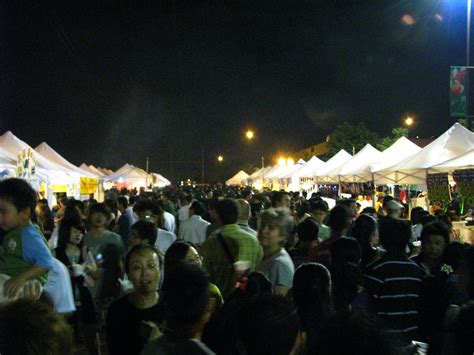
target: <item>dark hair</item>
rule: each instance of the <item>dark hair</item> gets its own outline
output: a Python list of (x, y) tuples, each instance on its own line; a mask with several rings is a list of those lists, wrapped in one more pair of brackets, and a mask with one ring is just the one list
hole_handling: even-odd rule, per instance
[(310, 209), (311, 211), (315, 211), (315, 210), (327, 212), (328, 210), (328, 205), (324, 200), (320, 199), (313, 199), (311, 200), (310, 201)]
[(370, 242), (370, 238), (373, 233), (377, 230), (378, 226), (377, 222), (374, 218), (369, 215), (361, 214), (355, 221), (354, 225), (352, 229), (352, 235), (358, 242), (361, 248), (362, 254), (362, 258), (361, 263), (362, 267), (364, 267), (373, 260), (377, 252), (373, 247)]
[(237, 222), (238, 214), (238, 208), (236, 202), (232, 199), (225, 199), (220, 201), (219, 201), (216, 206), (216, 211), (223, 225), (234, 224)]
[(411, 237), (411, 227), (408, 221), (387, 217), (380, 220), (379, 228), (380, 240), (383, 247), (389, 252), (403, 252), (405, 248)]
[(126, 197), (122, 196), (121, 196), (117, 198), (117, 203), (121, 205), (126, 209), (128, 206), (128, 201)]
[(303, 242), (308, 242), (316, 240), (318, 237), (319, 229), (318, 225), (314, 219), (310, 218), (307, 218), (297, 226), (298, 239)]
[(206, 210), (203, 204), (204, 203), (202, 203), (198, 201), (194, 201), (189, 208), (193, 210), (194, 214), (202, 217), (203, 216), (206, 214)]
[(245, 289), (245, 295), (248, 297), (253, 296), (264, 293), (273, 293), (273, 287), (271, 282), (266, 275), (261, 272), (254, 271), (250, 273), (247, 277), (247, 283)]
[(73, 338), (71, 329), (64, 317), (54, 311), (53, 307), (42, 301), (35, 301), (23, 299), (5, 305), (0, 308), (0, 319), (6, 323), (6, 328), (1, 330), (6, 332), (2, 338), (7, 344), (3, 343), (0, 352), (7, 354), (43, 354), (47, 355), (66, 354), (72, 354), (73, 346)]
[(426, 240), (428, 237), (435, 235), (441, 235), (443, 238), (445, 242), (445, 246), (449, 245), (450, 239), (449, 230), (447, 226), (442, 222), (432, 222), (423, 226), (420, 239), (421, 239), (422, 245)]
[(111, 212), (108, 206), (104, 203), (99, 203), (92, 205), (90, 208), (89, 216), (90, 216), (94, 213), (99, 213), (104, 215), (108, 218), (110, 218), (111, 214)]
[(131, 196), (130, 196), (128, 201), (129, 203), (129, 205), (131, 205), (135, 204), (136, 200), (137, 200), (135, 196), (133, 195)]
[(308, 201), (305, 201), (301, 202), (297, 209), (297, 214), (298, 218), (301, 218), (306, 214), (310, 212), (310, 204)]
[(427, 212), (425, 213), (421, 213), (420, 220), (422, 225), (424, 226), (428, 224), (436, 221), (437, 219), (435, 216), (431, 215)]
[(381, 320), (367, 313), (357, 312), (341, 312), (331, 317), (322, 329), (314, 344), (310, 344), (308, 348), (308, 354), (329, 355), (339, 355), (354, 354), (377, 355), (381, 354), (392, 355), (400, 354), (399, 342), (396, 336), (392, 334), (387, 334), (386, 329)]
[[(70, 240), (71, 229), (74, 228), (79, 230), (83, 233), (85, 233), (85, 228), (83, 223), (79, 215), (78, 218), (63, 218), (60, 222), (58, 230), (58, 242), (57, 247), (60, 249), (65, 249)], [(81, 248), (83, 243), (82, 239), (78, 246)]]
[(348, 207), (344, 205), (337, 205), (330, 211), (328, 221), (328, 226), (335, 232), (341, 232), (346, 229), (350, 226), (351, 220), (352, 215)]
[(337, 205), (345, 206), (349, 208), (352, 204), (356, 204), (356, 201), (353, 199), (349, 198), (345, 198), (337, 201)]
[(149, 221), (138, 221), (131, 226), (131, 230), (135, 230), (138, 234), (140, 239), (148, 241), (149, 245), (154, 246), (156, 242), (157, 237), (157, 233), (155, 225), (151, 222)]
[(361, 214), (366, 214), (370, 215), (374, 214), (376, 215), (377, 213), (375, 209), (376, 208), (370, 207), (365, 207), (361, 212)]
[(450, 242), (446, 247), (444, 251), (443, 260), (442, 264), (446, 264), (452, 267), (454, 272), (458, 271), (459, 264), (463, 254), (469, 247), (469, 245), (464, 243), (456, 242)]
[(165, 318), (167, 322), (168, 331), (180, 337), (189, 337), (193, 325), (200, 320), (207, 308), (210, 296), (209, 280), (206, 272), (197, 266), (190, 263), (180, 263), (166, 270), (164, 281), (161, 289)]
[(418, 207), (414, 207), (411, 211), (410, 216), (410, 218), (413, 226), (414, 225), (421, 223), (421, 218), (422, 212), (425, 210), (421, 207), (417, 206)]
[(278, 355), (286, 355), (290, 353), (294, 345), (297, 336), (300, 330), (300, 322), (297, 313), (293, 304), (283, 297), (275, 294), (263, 293), (249, 299), (242, 307), (237, 317), (237, 326), (238, 338), (247, 355), (267, 354)]
[(144, 244), (140, 244), (131, 248), (127, 253), (125, 257), (125, 270), (128, 274), (129, 270), (129, 265), (131, 258), (134, 254), (139, 253), (146, 251), (150, 251), (157, 254), (159, 257), (160, 253), (153, 245)]
[(187, 253), (190, 247), (196, 248), (193, 244), (187, 241), (181, 240), (177, 240), (168, 248), (165, 254), (165, 271), (177, 264), (184, 261)]
[(315, 329), (317, 332), (322, 324), (329, 315), (331, 302), (329, 286), (331, 281), (330, 273), (326, 267), (317, 263), (304, 263), (298, 267), (294, 275), (292, 288), (294, 301), (298, 309), (298, 313), (301, 319), (303, 330)]
[(333, 292), (335, 310), (348, 310), (350, 305), (357, 295), (359, 285), (361, 284), (362, 272), (360, 267), (361, 249), (359, 244), (355, 238), (341, 237), (334, 241), (330, 248), (331, 260), (331, 276), (334, 287)]
[(277, 206), (281, 201), (285, 195), (290, 196), (289, 193), (288, 193), (284, 191), (273, 191), (271, 197), (271, 203), (272, 207), (277, 207)]
[(30, 210), (30, 219), (34, 214), (37, 201), (37, 195), (34, 189), (30, 185), (29, 183), (22, 179), (12, 178), (0, 181), (0, 198), (5, 200), (13, 204), (18, 211), (20, 211), (29, 208)]

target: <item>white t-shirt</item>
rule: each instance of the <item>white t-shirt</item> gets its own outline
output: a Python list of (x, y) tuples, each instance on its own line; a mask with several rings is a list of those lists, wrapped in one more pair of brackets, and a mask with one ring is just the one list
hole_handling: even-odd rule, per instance
[(166, 211), (164, 211), (164, 226), (169, 232), (174, 233), (175, 233), (176, 227), (175, 217), (170, 213)]
[(189, 216), (189, 211), (190, 205), (183, 205), (178, 211), (178, 219), (180, 223), (184, 222), (184, 221), (188, 220)]
[(180, 239), (196, 244), (202, 244), (206, 239), (206, 231), (210, 223), (202, 219), (202, 217), (197, 215), (193, 215), (187, 220), (183, 222), (180, 226), (179, 231), (179, 235)]
[(70, 276), (67, 267), (57, 259), (53, 258), (54, 264), (53, 268), (48, 273), (48, 282), (44, 285), (43, 290), (48, 297), (52, 300), (55, 310), (59, 313), (70, 313), (76, 311)]
[(159, 249), (161, 252), (165, 253), (167, 249), (172, 245), (177, 238), (175, 234), (159, 228), (157, 230), (157, 239), (155, 243), (155, 247)]

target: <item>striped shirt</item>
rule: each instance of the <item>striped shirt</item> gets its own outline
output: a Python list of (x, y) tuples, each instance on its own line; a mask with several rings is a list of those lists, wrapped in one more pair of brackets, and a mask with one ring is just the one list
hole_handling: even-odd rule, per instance
[(380, 259), (368, 265), (364, 276), (366, 289), (370, 295), (370, 309), (378, 316), (386, 321), (388, 326), (392, 332), (406, 335), (408, 340), (413, 340), (417, 338), (418, 322), (418, 303), (424, 274), (420, 267), (404, 255), (396, 255), (388, 253)]

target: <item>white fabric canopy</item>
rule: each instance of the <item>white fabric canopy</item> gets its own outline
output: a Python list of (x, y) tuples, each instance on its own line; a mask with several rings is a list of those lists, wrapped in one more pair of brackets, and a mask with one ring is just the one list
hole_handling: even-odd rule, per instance
[(158, 187), (162, 187), (167, 186), (171, 184), (171, 182), (160, 174), (154, 173), (152, 173), (153, 181), (153, 185)]
[(288, 178), (292, 178), (292, 180), (295, 180), (300, 178), (301, 177), (310, 177), (315, 176), (316, 173), (318, 169), (322, 167), (322, 166), (326, 163), (321, 160), (315, 156), (312, 156), (306, 163), (306, 164), (298, 166), (298, 169), (292, 172), (288, 173), (285, 177)]
[(340, 181), (349, 182), (367, 182), (372, 180), (372, 174), (370, 168), (370, 164), (375, 161), (379, 159), (382, 153), (371, 145), (367, 144), (347, 162), (340, 167), (335, 170), (335, 174), (331, 173), (327, 175), (339, 176)]
[(245, 171), (241, 170), (228, 180), (227, 179), (226, 184), (227, 186), (236, 185), (242, 185), (242, 181), (248, 179), (249, 176)]
[(470, 150), (474, 149), (474, 133), (468, 130), (460, 124), (456, 123), (438, 138), (414, 155), (404, 160), (393, 166), (377, 172), (385, 176), (393, 176), (393, 184), (426, 184), (426, 175), (430, 167), (441, 164), (446, 161), (460, 156), (466, 153)]
[(350, 160), (353, 157), (342, 148), (338, 153), (328, 160), (318, 171), (315, 176), (318, 182), (328, 182), (337, 183), (338, 181), (333, 180), (328, 177), (328, 173), (330, 173), (339, 168), (344, 164)]
[(108, 176), (103, 177), (105, 182), (126, 184), (135, 187), (147, 187), (148, 185), (153, 183), (153, 177), (147, 173), (143, 170), (132, 165), (126, 164), (113, 174)]
[(472, 168), (474, 167), (474, 149), (471, 150), (462, 155), (432, 167), (429, 169), (431, 170), (444, 171), (442, 172), (452, 171), (457, 169)]
[(0, 147), (17, 157), (22, 152), (26, 150), (30, 150), (37, 164), (36, 167), (36, 175), (41, 180), (49, 184), (55, 185), (78, 184), (80, 177), (78, 173), (72, 170), (55, 163), (34, 150), (33, 148), (23, 141), (17, 138), (12, 132), (8, 131), (0, 137)]
[(370, 166), (371, 171), (374, 177), (374, 182), (377, 184), (386, 184), (393, 183), (394, 177), (389, 173), (385, 175), (378, 172), (382, 171), (387, 168), (395, 165), (419, 152), (422, 148), (415, 144), (405, 137), (401, 137), (393, 144), (389, 147), (383, 151), (379, 159)]
[(102, 179), (104, 176), (104, 174), (99, 171), (92, 166), (92, 165), (90, 166), (85, 163), (82, 163), (79, 168), (82, 170), (86, 171), (94, 175), (99, 177), (99, 179)]
[(35, 148), (38, 153), (59, 165), (76, 172), (80, 175), (86, 177), (97, 177), (97, 176), (88, 171), (86, 171), (74, 165), (64, 158), (45, 142), (43, 142)]

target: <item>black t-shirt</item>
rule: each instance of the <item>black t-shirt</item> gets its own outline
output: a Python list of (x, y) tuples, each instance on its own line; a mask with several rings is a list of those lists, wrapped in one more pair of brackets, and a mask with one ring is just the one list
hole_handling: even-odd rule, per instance
[(106, 327), (108, 348), (111, 355), (118, 354), (140, 354), (145, 344), (146, 340), (138, 335), (138, 331), (142, 321), (152, 321), (159, 325), (163, 319), (163, 315), (161, 309), (158, 304), (150, 308), (144, 309), (137, 308), (129, 301), (128, 296), (124, 296), (112, 304), (109, 308), (107, 314), (107, 323)]

